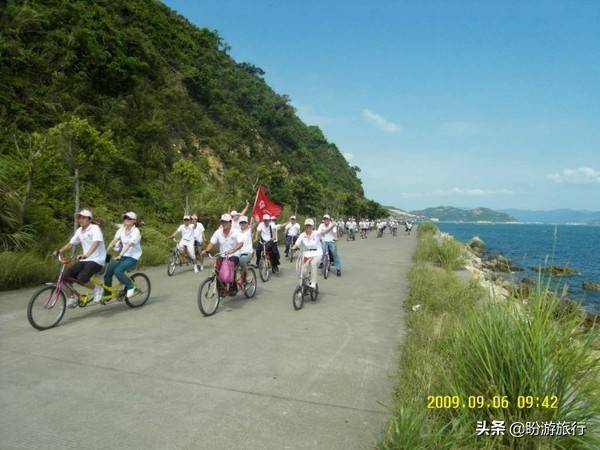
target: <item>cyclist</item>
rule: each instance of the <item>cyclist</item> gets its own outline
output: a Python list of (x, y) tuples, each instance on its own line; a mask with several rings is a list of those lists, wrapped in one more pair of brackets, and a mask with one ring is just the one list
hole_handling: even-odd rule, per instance
[[(112, 287), (113, 274), (127, 288), (127, 297), (131, 298), (135, 293), (134, 285), (131, 279), (125, 272), (134, 268), (137, 264), (142, 254), (141, 243), (141, 233), (137, 226), (137, 216), (135, 212), (130, 211), (122, 215), (123, 224), (117, 231), (113, 239), (107, 247), (107, 251), (113, 248), (120, 253), (111, 261), (106, 271), (104, 278), (104, 284), (108, 287)], [(104, 295), (109, 295), (105, 290)]]
[(300, 233), (300, 225), (296, 221), (296, 216), (292, 215), (289, 222), (285, 226), (285, 256), (288, 257), (289, 253), (290, 246), (292, 246), (296, 241)]
[(361, 239), (366, 239), (367, 237), (367, 233), (368, 223), (365, 219), (361, 219), (359, 223), (360, 232), (361, 236)]
[[(204, 236), (205, 229), (204, 225), (200, 222), (198, 217), (196, 213), (191, 214), (191, 221), (194, 228), (194, 244), (195, 254), (198, 255), (200, 254), (205, 241), (205, 234)], [(202, 262), (199, 265), (200, 272), (204, 270), (204, 266)]]
[(305, 231), (301, 233), (293, 247), (294, 249), (303, 248), (303, 257), (307, 257), (311, 258), (311, 264), (312, 268), (311, 273), (310, 288), (315, 289), (316, 287), (318, 274), (317, 267), (323, 254), (323, 249), (321, 243), (321, 236), (319, 232), (314, 230), (314, 220), (309, 218), (304, 221)]
[[(219, 246), (220, 253), (223, 255), (229, 256), (230, 261), (234, 262), (234, 274), (240, 258), (236, 254), (244, 245), (242, 238), (233, 228), (232, 223), (232, 218), (230, 214), (225, 213), (221, 215), (220, 220), (221, 226), (214, 232), (205, 249), (202, 250), (201, 254), (203, 255), (209, 252), (215, 245)], [(229, 294), (233, 296), (237, 291), (237, 284), (234, 282), (229, 285)], [(223, 260), (223, 256), (218, 258), (217, 267), (217, 271), (220, 267)]]
[[(94, 302), (98, 302), (102, 299), (103, 288), (94, 284), (90, 280), (93, 275), (101, 271), (106, 261), (106, 250), (102, 232), (99, 226), (93, 222), (93, 215), (90, 210), (84, 209), (75, 215), (80, 226), (76, 231), (70, 241), (59, 250), (59, 255), (77, 245), (81, 245), (83, 253), (77, 256), (78, 262), (68, 270), (67, 276), (83, 286), (94, 291)], [(68, 301), (68, 307), (73, 308), (77, 306), (77, 299), (71, 291)]]
[(338, 238), (340, 238), (342, 237), (344, 232), (345, 224), (344, 220), (340, 218), (337, 223), (338, 227)]
[(258, 268), (263, 248), (266, 248), (267, 255), (270, 255), (273, 271), (276, 272), (276, 267), (279, 263), (278, 259), (275, 258), (275, 254), (273, 250), (274, 245), (273, 240), (276, 232), (271, 224), (269, 214), (263, 214), (262, 221), (257, 227), (255, 233), (255, 240), (260, 233), (260, 240), (257, 241), (256, 252), (256, 265)]
[(249, 201), (245, 201), (245, 206), (241, 213), (240, 213), (235, 210), (231, 210), (230, 214), (232, 218), (232, 225), (235, 231), (239, 231), (240, 230), (240, 226), (239, 221), (241, 217), (242, 216), (246, 215), (249, 205)]
[[(280, 255), (278, 245), (278, 230), (284, 226), (283, 224), (276, 224), (277, 216), (271, 216), (271, 224), (273, 228), (274, 232), (273, 243), (274, 244), (272, 250), (274, 257), (277, 261), (280, 261)], [(278, 267), (275, 267), (274, 270), (275, 273), (278, 272)]]
[(186, 214), (183, 218), (184, 223), (178, 227), (176, 231), (169, 238), (174, 239), (177, 234), (180, 232), (181, 238), (177, 245), (178, 249), (183, 253), (187, 249), (188, 254), (192, 261), (194, 268), (194, 270), (197, 274), (199, 271), (199, 267), (197, 263), (195, 252), (194, 240), (194, 227), (191, 223), (191, 217)]
[[(332, 259), (335, 263), (338, 278), (341, 274), (341, 262), (336, 248), (337, 232), (337, 225), (333, 222), (328, 214), (323, 215), (323, 223), (318, 226), (318, 232), (321, 236), (323, 252), (327, 251), (330, 252)], [(323, 264), (323, 260), (321, 258), (320, 268)]]
[(252, 231), (247, 216), (243, 215), (239, 218), (240, 231), (239, 229), (238, 234), (240, 238), (243, 243), (242, 247), (235, 256), (239, 256), (239, 263), (241, 268), (245, 270), (247, 266), (251, 261), (253, 255), (254, 249), (253, 251)]

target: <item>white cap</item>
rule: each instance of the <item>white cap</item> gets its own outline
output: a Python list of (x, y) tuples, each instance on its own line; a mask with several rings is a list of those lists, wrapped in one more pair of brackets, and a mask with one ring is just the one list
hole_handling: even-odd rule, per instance
[(183, 218), (183, 220), (189, 220), (192, 218), (188, 215), (184, 215)]
[(232, 218), (230, 214), (226, 213), (224, 213), (219, 220), (228, 222), (232, 221)]
[(268, 214), (264, 214), (262, 218), (262, 220), (270, 220), (270, 215)]
[(80, 216), (87, 217), (91, 219), (93, 218), (93, 215), (91, 211), (87, 209), (84, 209), (82, 210), (76, 214), (76, 216)]
[(123, 218), (129, 218), (135, 220), (137, 220), (137, 216), (135, 212), (130, 211), (123, 214)]
[(329, 214), (325, 214), (323, 217), (323, 219), (331, 219), (330, 215)]
[(310, 225), (314, 227), (314, 223), (313, 219), (309, 218), (307, 218), (304, 223), (305, 227), (306, 225)]
[(231, 216), (238, 216), (241, 214), (236, 211), (237, 210), (232, 210), (230, 213)]
[(296, 216), (294, 215), (293, 214), (290, 218), (290, 220), (293, 220), (291, 219), (296, 220)]
[(239, 221), (240, 223), (244, 222), (248, 222), (248, 217), (244, 215), (242, 215), (241, 217), (240, 215)]

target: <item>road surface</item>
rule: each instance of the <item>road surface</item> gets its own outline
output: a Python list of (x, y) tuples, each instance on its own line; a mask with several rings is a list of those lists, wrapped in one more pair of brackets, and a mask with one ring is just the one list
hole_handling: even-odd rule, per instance
[(403, 301), (407, 293), (406, 275), (417, 240), (403, 234), (376, 239), (374, 232), (368, 240), (339, 244), (344, 276), (319, 280), (321, 294), (317, 303), (307, 303), (301, 311), (293, 311), (291, 297), (296, 282), (293, 265), (284, 261), (280, 274), (259, 285), (255, 299), (227, 298), (213, 317), (203, 318), (195, 302), (198, 287), (207, 274), (181, 270), (168, 278), (164, 266), (145, 269), (152, 282), (152, 295), (145, 307), (133, 310), (120, 303), (68, 310), (60, 326), (40, 333), (27, 323), (26, 305), (34, 289), (0, 292), (0, 449), (305, 449), (374, 449), (386, 424), (404, 329)]

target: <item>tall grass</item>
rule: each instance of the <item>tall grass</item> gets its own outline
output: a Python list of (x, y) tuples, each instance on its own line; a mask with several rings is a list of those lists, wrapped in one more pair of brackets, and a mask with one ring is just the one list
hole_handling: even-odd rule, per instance
[(454, 270), (462, 267), (465, 263), (465, 250), (463, 245), (450, 237), (437, 234), (437, 228), (433, 224), (423, 230), (420, 228), (429, 223), (425, 223), (419, 226), (419, 243), (414, 257), (416, 261), (428, 261), (448, 270)]
[[(409, 273), (410, 292), (404, 306), (407, 312), (407, 333), (403, 346), (392, 416), (380, 448), (389, 449), (562, 448), (600, 449), (598, 438), (600, 415), (600, 361), (594, 347), (598, 341), (597, 328), (584, 332), (583, 316), (578, 308), (564, 310), (554, 294), (542, 287), (533, 290), (529, 298), (498, 303), (482, 301), (484, 291), (474, 282), (465, 284), (453, 273), (438, 267), (437, 252), (422, 247), (431, 245), (432, 233), (419, 241), (417, 263)], [(587, 423), (587, 432), (583, 437), (540, 438), (511, 438), (508, 433), (501, 437), (475, 437), (476, 422), (481, 420), (505, 420), (507, 424), (517, 421), (581, 421)], [(491, 401), (494, 396), (506, 396), (510, 404), (505, 408), (487, 408), (427, 409), (427, 395), (460, 396), (466, 403), (469, 396), (483, 396)], [(559, 398), (558, 408), (517, 408), (517, 398), (521, 396), (555, 396)]]
[(0, 252), (0, 290), (13, 289), (47, 281), (52, 281), (57, 275), (59, 268), (58, 262), (54, 259), (49, 257), (45, 258), (34, 252)]

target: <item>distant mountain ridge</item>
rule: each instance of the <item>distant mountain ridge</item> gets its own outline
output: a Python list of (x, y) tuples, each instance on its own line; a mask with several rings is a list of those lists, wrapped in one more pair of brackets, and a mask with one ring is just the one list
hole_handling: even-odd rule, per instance
[(577, 210), (567, 209), (560, 209), (543, 211), (535, 210), (511, 209), (502, 209), (501, 212), (505, 213), (517, 218), (521, 222), (535, 222), (556, 224), (579, 223), (581, 224), (600, 225), (600, 211)]
[(472, 209), (466, 209), (447, 206), (440, 206), (410, 212), (413, 214), (433, 219), (438, 219), (439, 221), (468, 222), (518, 222), (516, 218), (504, 212), (499, 212), (488, 208), (480, 207)]

